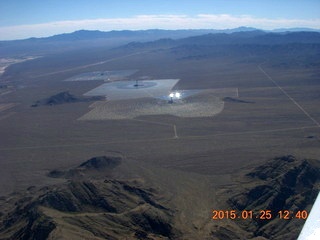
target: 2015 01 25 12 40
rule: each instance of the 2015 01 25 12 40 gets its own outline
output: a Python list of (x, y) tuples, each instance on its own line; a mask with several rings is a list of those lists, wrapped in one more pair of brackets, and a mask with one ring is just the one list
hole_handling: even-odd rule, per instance
[(306, 220), (308, 216), (308, 212), (305, 210), (292, 211), (288, 210), (282, 210), (275, 212), (271, 210), (244, 210), (240, 211), (234, 210), (212, 210), (212, 219), (215, 220), (231, 219), (232, 220), (240, 219), (244, 220), (249, 219), (270, 220), (275, 218), (284, 219), (282, 220), (299, 219)]

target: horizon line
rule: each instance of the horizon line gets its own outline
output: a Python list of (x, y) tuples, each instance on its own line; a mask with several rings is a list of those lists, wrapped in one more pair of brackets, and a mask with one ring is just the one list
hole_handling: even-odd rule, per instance
[[(244, 29), (251, 29), (253, 30), (238, 31), (241, 32), (259, 31), (268, 32), (280, 33), (283, 32), (305, 32), (303, 31), (312, 32), (320, 32), (320, 28), (300, 27), (278, 28), (267, 30), (269, 29), (258, 28), (247, 26), (238, 26), (240, 27), (230, 28), (217, 29), (215, 28), (182, 28), (172, 29), (160, 28), (138, 29), (118, 29), (110, 30), (88, 29), (79, 29), (67, 32), (63, 32), (55, 34), (43, 36), (38, 37), (34, 36), (24, 38), (10, 39), (0, 39), (0, 42), (15, 41), (20, 41), (34, 39), (42, 39), (49, 38), (61, 35), (65, 35), (72, 34), (83, 31), (92, 32), (110, 33), (111, 32), (130, 32), (157, 31), (211, 31), (217, 31), (217, 33), (222, 32), (235, 30), (243, 28)], [(234, 32), (230, 32), (229, 34), (233, 33)]]
[(34, 37), (38, 38), (52, 36), (65, 33), (70, 33), (82, 29), (104, 31), (115, 31), (128, 30), (135, 31), (153, 29), (180, 30), (183, 29), (211, 29), (220, 30), (237, 28), (243, 26), (247, 26), (258, 29), (266, 30), (290, 28), (303, 28), (318, 29), (320, 26), (320, 19), (307, 19), (263, 18), (247, 15), (213, 14), (198, 14), (196, 15), (138, 15), (130, 17), (86, 19), (72, 20), (65, 20), (32, 24), (5, 26), (0, 26), (0, 32), (1, 40), (19, 40)]

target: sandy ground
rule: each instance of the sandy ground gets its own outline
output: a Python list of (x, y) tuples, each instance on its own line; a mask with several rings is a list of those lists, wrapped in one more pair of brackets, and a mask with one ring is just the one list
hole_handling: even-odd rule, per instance
[(7, 110), (11, 108), (12, 108), (18, 104), (15, 103), (0, 103), (0, 112)]
[[(258, 68), (256, 64), (217, 59), (191, 60), (185, 61), (175, 60), (172, 55), (162, 56), (159, 52), (146, 55), (125, 55), (130, 57), (104, 61), (104, 65), (99, 63), (62, 70), (58, 68), (44, 75), (41, 71), (47, 70), (38, 66), (40, 71), (34, 79), (21, 78), (25, 87), (15, 94), (1, 96), (4, 102), (17, 102), (21, 103), (14, 114), (1, 120), (0, 179), (0, 194), (4, 195), (33, 186), (43, 186), (53, 184), (57, 180), (46, 177), (48, 171), (73, 167), (94, 156), (106, 155), (109, 151), (121, 152), (129, 159), (128, 172), (139, 174), (131, 166), (146, 166), (146, 171), (140, 174), (157, 185), (168, 195), (165, 199), (172, 197), (171, 203), (181, 211), (176, 216), (178, 222), (188, 231), (197, 227), (199, 232), (204, 232), (205, 221), (209, 221), (212, 208), (219, 209), (218, 201), (224, 203), (224, 199), (216, 198), (216, 187), (220, 184), (228, 184), (237, 180), (227, 178), (247, 167), (257, 165), (276, 156), (291, 154), (301, 158), (318, 158), (320, 153), (319, 142), (320, 129), (316, 123), (320, 118), (318, 105), (319, 101), (318, 69), (281, 69), (266, 67)], [(47, 107), (31, 108), (32, 101), (69, 89), (80, 95), (99, 85), (91, 81), (84, 83), (61, 81), (89, 67), (88, 71), (99, 71), (103, 69), (126, 69), (130, 67), (142, 70), (139, 74), (163, 79), (170, 78), (180, 78), (179, 89), (218, 89), (215, 94), (208, 94), (205, 102), (200, 95), (195, 95), (180, 102), (176, 101), (172, 104), (160, 99), (125, 100), (110, 102), (98, 102), (91, 105), (90, 112), (86, 114), (89, 103), (74, 103)], [(142, 121), (123, 120), (119, 121), (76, 121), (92, 116), (97, 119), (128, 119), (150, 114), (150, 116), (137, 119)], [(193, 115), (210, 114), (215, 117), (192, 118), (167, 116), (168, 114)], [(221, 101), (223, 97), (238, 97), (238, 87), (241, 101)], [(174, 138), (173, 123), (180, 138)], [(233, 89), (229, 94), (228, 89)]]
[(0, 58), (0, 76), (4, 73), (6, 68), (11, 65), (16, 63), (25, 62), (23, 61), (31, 60), (36, 58), (38, 57), (33, 57), (29, 56), (31, 57), (19, 58)]

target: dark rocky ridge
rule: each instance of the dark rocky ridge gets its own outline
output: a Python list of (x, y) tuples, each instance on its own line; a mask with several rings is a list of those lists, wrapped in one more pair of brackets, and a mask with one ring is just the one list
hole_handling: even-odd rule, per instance
[(320, 189), (320, 161), (316, 160), (299, 160), (289, 154), (288, 156), (278, 157), (269, 161), (265, 164), (258, 167), (246, 174), (246, 183), (236, 187), (232, 191), (232, 195), (228, 200), (228, 204), (232, 209), (243, 210), (252, 210), (258, 212), (261, 210), (271, 210), (273, 218), (270, 220), (260, 220), (255, 218), (250, 221), (243, 222), (240, 225), (244, 230), (253, 232), (254, 236), (261, 236), (270, 239), (283, 239), (287, 236), (298, 235), (303, 225), (304, 221), (300, 219), (285, 220), (281, 219), (277, 216), (279, 211), (287, 210), (295, 212), (305, 210), (309, 211)]
[(67, 91), (63, 92), (61, 92), (50, 97), (46, 99), (36, 101), (32, 106), (32, 107), (36, 107), (40, 105), (50, 105), (48, 106), (63, 104), (67, 103), (82, 102), (86, 102), (103, 100), (104, 98), (99, 96), (87, 97), (77, 97), (71, 94)]
[(31, 239), (38, 240), (47, 239), (51, 231), (52, 231), (56, 228), (56, 224), (54, 223), (53, 219), (45, 215), (41, 212), (37, 210), (36, 203), (32, 202), (22, 203), (18, 202), (15, 209), (11, 212), (2, 220), (0, 229), (0, 233), (1, 239)]
[[(162, 193), (154, 188), (147, 187), (145, 182), (140, 180), (118, 180), (106, 178), (104, 174), (95, 179), (88, 175), (88, 171), (95, 175), (100, 171), (117, 171), (119, 166), (125, 162), (121, 157), (96, 157), (84, 162), (74, 169), (62, 171), (62, 178), (67, 176), (68, 182), (40, 189), (30, 188), (12, 203), (10, 208), (0, 213), (0, 239), (52, 239), (52, 237), (73, 238), (80, 235), (84, 238), (91, 239), (95, 238), (110, 239), (183, 239), (184, 234), (177, 224), (175, 218), (179, 213), (179, 207), (174, 210)], [(320, 162), (316, 160), (305, 159), (301, 160), (289, 155), (273, 159), (241, 176), (235, 185), (228, 187), (219, 198), (226, 200), (222, 209), (249, 210), (256, 211), (271, 209), (274, 216), (278, 210), (286, 210), (295, 211), (304, 209), (309, 211), (320, 188)], [(224, 223), (220, 221), (216, 224), (211, 225), (208, 239), (276, 239), (296, 239), (305, 220), (297, 219), (285, 220), (275, 217), (269, 220), (259, 220), (255, 218)], [(72, 177), (71, 170), (79, 172)], [(65, 236), (59, 236), (62, 231)]]
[(227, 102), (242, 103), (253, 103), (255, 102), (243, 100), (238, 98), (226, 97), (222, 99), (224, 100), (222, 101)]
[[(122, 239), (126, 237), (133, 239), (171, 239), (181, 234), (173, 225), (174, 211), (159, 201), (163, 197), (160, 193), (152, 188), (146, 188), (140, 180), (116, 180), (106, 178), (104, 174), (98, 175), (99, 171), (104, 173), (114, 169), (122, 163), (123, 158), (118, 156), (101, 156), (92, 158), (84, 162), (77, 167), (64, 171), (54, 170), (48, 174), (54, 177), (71, 179), (65, 183), (39, 189), (29, 188), (30, 192), (21, 194), (20, 198), (11, 204), (9, 210), (0, 213), (0, 239), (49, 239), (56, 238), (62, 232), (67, 236), (59, 236), (64, 239), (81, 235), (84, 238), (99, 237), (105, 239)], [(90, 174), (97, 176), (94, 179)]]
[[(91, 181), (70, 181), (69, 183), (40, 190), (35, 197), (31, 197), (22, 201), (17, 202), (10, 212), (3, 218), (0, 230), (1, 239), (47, 239), (51, 232), (55, 230), (60, 231), (61, 229), (75, 236), (74, 228), (83, 233), (106, 239), (123, 239), (124, 236), (131, 236), (131, 239), (141, 239), (141, 236), (157, 236), (161, 238), (172, 238), (180, 233), (172, 226), (173, 211), (157, 202), (157, 197), (158, 193), (150, 189), (146, 189), (131, 182), (118, 181), (114, 180), (96, 181)], [(67, 228), (69, 224), (73, 225), (72, 229)], [(101, 228), (101, 225), (110, 226)]]
[(88, 160), (76, 167), (68, 170), (60, 170), (56, 169), (51, 171), (48, 173), (48, 177), (57, 178), (65, 178), (69, 179), (80, 178), (87, 175), (97, 174), (97, 172), (102, 172), (107, 174), (107, 173), (111, 171), (122, 163), (123, 159), (122, 157), (118, 156), (113, 156), (109, 155), (111, 156), (104, 156), (94, 157)]
[(101, 157), (96, 157), (92, 158), (85, 162), (80, 165), (79, 167), (81, 167), (89, 169), (102, 169), (107, 168), (111, 169), (121, 164), (121, 158), (119, 157), (113, 157), (99, 156)]

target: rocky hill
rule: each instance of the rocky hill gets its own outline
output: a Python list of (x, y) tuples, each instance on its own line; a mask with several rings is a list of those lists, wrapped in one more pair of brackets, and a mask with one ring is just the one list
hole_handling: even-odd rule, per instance
[[(235, 179), (234, 184), (220, 189), (217, 194), (222, 209), (233, 209), (239, 212), (243, 210), (251, 210), (256, 213), (263, 210), (271, 210), (273, 217), (269, 219), (257, 219), (255, 214), (253, 218), (232, 220), (228, 219), (220, 220), (215, 222), (211, 219), (201, 219), (203, 226), (195, 228), (184, 229), (185, 223), (178, 222), (183, 206), (179, 203), (174, 206), (169, 198), (158, 186), (161, 182), (148, 184), (141, 178), (115, 179), (108, 173), (118, 171), (126, 161), (121, 156), (111, 155), (92, 158), (73, 168), (65, 170), (53, 170), (47, 175), (64, 180), (62, 183), (38, 189), (31, 187), (25, 192), (12, 194), (9, 198), (0, 199), (1, 206), (6, 206), (0, 210), (0, 239), (131, 239), (189, 239), (185, 232), (197, 237), (197, 232), (205, 233), (198, 239), (253, 239), (257, 240), (276, 239), (296, 239), (305, 221), (304, 219), (280, 219), (277, 215), (278, 211), (287, 210), (294, 212), (301, 210), (309, 211), (320, 189), (320, 162), (316, 160), (305, 159), (301, 160), (289, 155), (275, 158), (270, 160), (264, 164), (240, 174)], [(186, 204), (188, 199), (184, 198), (182, 203)], [(173, 196), (177, 201), (180, 196)]]
[[(174, 214), (172, 210), (160, 203), (161, 194), (155, 190), (150, 188), (145, 188), (138, 180), (126, 181), (108, 179), (90, 180), (85, 176), (81, 179), (72, 179), (66, 183), (40, 189), (41, 190), (31, 190), (17, 201), (5, 212), (1, 213), (0, 239), (74, 239), (81, 236), (81, 239), (124, 239), (124, 237), (130, 237), (130, 239), (171, 239), (177, 237), (180, 233), (174, 228), (172, 223)], [(97, 169), (113, 168), (120, 164), (120, 159), (104, 157), (96, 157), (85, 162), (75, 169), (88, 169)]]
[(98, 96), (88, 97), (77, 97), (73, 95), (67, 91), (65, 91), (56, 94), (48, 98), (36, 101), (32, 106), (32, 107), (36, 107), (41, 105), (45, 105), (50, 106), (68, 103), (80, 102), (84, 102), (97, 101), (104, 99), (103, 98)]
[[(273, 159), (249, 172), (241, 181), (241, 185), (232, 186), (232, 193), (227, 202), (230, 208), (240, 211), (245, 210), (252, 210), (257, 213), (263, 210), (270, 210), (272, 215), (272, 219), (262, 219), (254, 217), (252, 220), (239, 221), (239, 226), (244, 230), (253, 234), (253, 237), (264, 237), (267, 239), (296, 239), (304, 223), (304, 219), (299, 219), (294, 215), (299, 211), (310, 210), (313, 203), (320, 190), (320, 161), (307, 159), (299, 160), (293, 156), (289, 155)], [(280, 219), (279, 211), (290, 210), (290, 219)]]

